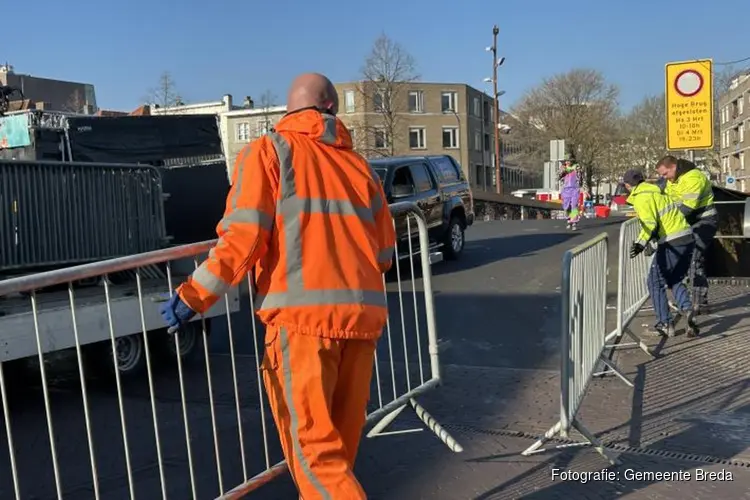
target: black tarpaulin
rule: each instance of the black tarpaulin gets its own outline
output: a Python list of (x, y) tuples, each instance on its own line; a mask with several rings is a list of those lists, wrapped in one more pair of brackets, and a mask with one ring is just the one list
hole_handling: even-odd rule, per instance
[(160, 168), (163, 185), (163, 192), (170, 195), (164, 202), (167, 234), (171, 237), (171, 244), (185, 244), (209, 240), (216, 238), (216, 227), (224, 213), (229, 186), (226, 163), (222, 161), (208, 164), (176, 166), (169, 168)]
[(180, 158), (194, 156), (221, 154), (221, 140), (215, 115), (167, 115), (161, 116), (87, 117), (68, 117), (70, 143), (73, 161), (85, 162), (122, 163), (154, 163), (169, 158)]

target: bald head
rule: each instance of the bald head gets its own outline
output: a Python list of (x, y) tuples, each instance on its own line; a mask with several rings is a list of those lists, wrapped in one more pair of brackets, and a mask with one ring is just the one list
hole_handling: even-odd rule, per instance
[(292, 112), (300, 109), (312, 107), (329, 110), (335, 115), (338, 110), (338, 96), (335, 88), (330, 80), (322, 74), (314, 73), (307, 73), (299, 76), (294, 79), (289, 90), (287, 100), (287, 112)]

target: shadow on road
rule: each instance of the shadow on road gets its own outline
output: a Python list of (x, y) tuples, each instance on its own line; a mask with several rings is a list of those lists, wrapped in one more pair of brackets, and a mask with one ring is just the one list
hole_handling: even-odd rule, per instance
[(566, 232), (564, 233), (534, 233), (475, 239), (467, 242), (462, 256), (456, 261), (445, 261), (433, 267), (433, 275), (438, 276), (462, 271), (487, 265), (511, 257), (525, 257), (533, 255), (537, 251), (556, 246), (578, 236), (578, 233)]

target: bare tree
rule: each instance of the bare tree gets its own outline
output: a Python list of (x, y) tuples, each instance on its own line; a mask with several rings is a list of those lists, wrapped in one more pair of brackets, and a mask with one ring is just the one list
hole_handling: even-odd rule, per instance
[(70, 113), (80, 114), (84, 114), (86, 106), (86, 101), (80, 90), (76, 89), (69, 97), (67, 101), (62, 105), (62, 111)]
[(169, 72), (165, 71), (160, 75), (157, 86), (149, 90), (148, 95), (145, 100), (147, 104), (164, 109), (174, 108), (184, 104), (177, 90), (175, 82), (173, 78)]
[(630, 113), (623, 119), (624, 133), (627, 138), (626, 146), (629, 154), (630, 166), (641, 169), (648, 172), (665, 153), (666, 149), (665, 96), (663, 94), (656, 96), (650, 96), (646, 97), (632, 109)]
[(257, 132), (257, 136), (260, 136), (268, 132), (272, 128), (271, 112), (271, 108), (277, 105), (277, 96), (268, 88), (261, 96), (258, 102), (261, 112), (259, 124), (259, 128)]
[(543, 161), (552, 139), (564, 139), (570, 155), (575, 157), (583, 169), (585, 186), (589, 189), (593, 186), (596, 168), (600, 168), (611, 142), (616, 135), (618, 112), (618, 88), (608, 83), (599, 71), (587, 69), (576, 69), (545, 80), (540, 86), (528, 92), (512, 112), (519, 120), (521, 130), (517, 131), (516, 140), (521, 141), (525, 150), (536, 157), (537, 161)]
[[(401, 113), (408, 111), (407, 87), (409, 83), (417, 80), (415, 59), (406, 49), (383, 33), (375, 41), (361, 71), (362, 80), (359, 87), (359, 93), (363, 100), (367, 111), (375, 113), (376, 117), (372, 120), (366, 119), (357, 125), (357, 142), (361, 145), (360, 152), (366, 156), (393, 156), (396, 151), (396, 140), (401, 134)], [(385, 142), (385, 148), (376, 148), (375, 144), (380, 141)]]

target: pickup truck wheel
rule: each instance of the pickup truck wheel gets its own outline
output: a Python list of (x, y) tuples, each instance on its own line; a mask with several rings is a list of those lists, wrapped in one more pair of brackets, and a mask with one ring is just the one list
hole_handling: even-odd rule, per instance
[(465, 242), (464, 235), (464, 228), (459, 218), (453, 215), (450, 220), (443, 242), (443, 254), (446, 260), (457, 260), (463, 251)]

